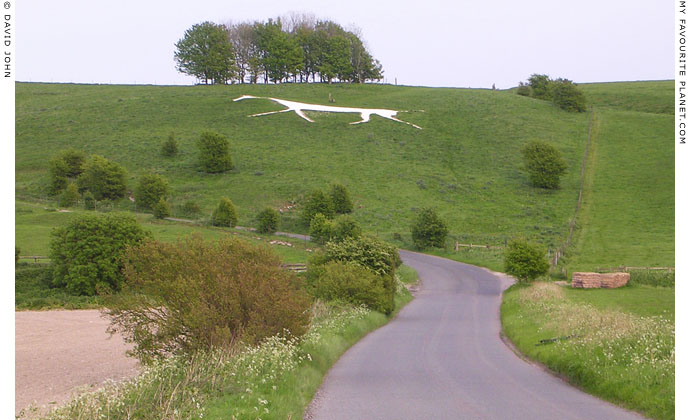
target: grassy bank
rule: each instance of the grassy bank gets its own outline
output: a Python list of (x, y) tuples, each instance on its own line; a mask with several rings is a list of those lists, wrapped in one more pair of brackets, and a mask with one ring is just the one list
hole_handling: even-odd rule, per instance
[[(127, 419), (132, 418), (156, 420), (163, 418), (188, 419), (208, 418), (213, 419), (300, 419), (329, 368), (348, 348), (369, 332), (387, 323), (392, 317), (360, 307), (327, 305), (317, 302), (312, 309), (312, 323), (308, 332), (301, 340), (287, 340), (275, 336), (256, 347), (237, 349), (231, 353), (218, 351), (196, 355), (190, 358), (173, 358), (147, 368), (138, 378), (118, 384), (112, 383), (98, 391), (85, 394), (45, 418), (50, 419), (99, 418), (103, 415), (110, 419)], [(398, 310), (413, 298), (399, 282), (396, 304)]]
[(503, 331), (522, 353), (566, 377), (572, 383), (595, 395), (656, 419), (673, 419), (675, 402), (675, 338), (673, 289), (633, 286), (610, 290), (575, 290), (548, 283), (536, 283), (530, 286), (513, 286), (505, 292), (501, 313)]

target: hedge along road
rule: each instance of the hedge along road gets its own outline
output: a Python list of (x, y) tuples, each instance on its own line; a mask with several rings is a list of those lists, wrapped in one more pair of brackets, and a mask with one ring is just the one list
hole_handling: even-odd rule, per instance
[(502, 291), (509, 286), (510, 281), (487, 270), (441, 258), (405, 251), (399, 251), (404, 263), (418, 271), (422, 284), (420, 292), (390, 323), (361, 340), (342, 356), (329, 372), (307, 411), (305, 418), (314, 420), (361, 419), (416, 419), (573, 419), (643, 419), (640, 415), (625, 410), (586, 394), (540, 368), (520, 359), (500, 340), (500, 308)]

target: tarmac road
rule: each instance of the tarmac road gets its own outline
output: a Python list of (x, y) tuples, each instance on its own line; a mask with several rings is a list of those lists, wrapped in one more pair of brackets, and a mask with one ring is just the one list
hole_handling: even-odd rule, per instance
[(545, 371), (517, 357), (501, 340), (499, 311), (502, 291), (510, 285), (509, 280), (484, 269), (436, 257), (404, 251), (399, 251), (404, 263), (416, 269), (422, 281), (420, 293), (389, 324), (371, 333), (347, 351), (329, 372), (304, 418), (316, 420), (364, 420), (525, 419), (589, 420), (642, 419), (640, 415), (620, 408), (584, 393)]

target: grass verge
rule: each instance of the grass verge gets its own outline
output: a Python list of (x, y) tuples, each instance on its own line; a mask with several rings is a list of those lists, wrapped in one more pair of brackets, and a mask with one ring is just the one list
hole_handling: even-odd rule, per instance
[(119, 383), (109, 383), (100, 390), (84, 394), (43, 418), (54, 420), (81, 418), (136, 419), (155, 420), (164, 418), (185, 419), (300, 419), (331, 365), (352, 345), (368, 333), (385, 324), (412, 298), (400, 281), (398, 282), (395, 313), (389, 316), (360, 307), (316, 303), (313, 308), (312, 324), (307, 334), (300, 340), (289, 340), (279, 337), (272, 337), (256, 347), (247, 347), (230, 353), (219, 351), (197, 354), (189, 358), (172, 358), (146, 368), (142, 374), (132, 380)]
[[(528, 286), (516, 285), (506, 291), (501, 309), (503, 332), (523, 354), (546, 365), (550, 369), (565, 376), (572, 383), (597, 396), (656, 419), (673, 419), (675, 402), (675, 328), (674, 324), (672, 290), (642, 286), (596, 291), (585, 298), (584, 293), (560, 287), (550, 283), (536, 283)], [(655, 299), (640, 299), (641, 293)]]

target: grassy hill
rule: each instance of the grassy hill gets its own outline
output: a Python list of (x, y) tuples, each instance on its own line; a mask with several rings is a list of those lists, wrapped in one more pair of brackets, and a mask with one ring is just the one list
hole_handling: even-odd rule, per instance
[[(230, 197), (238, 208), (241, 225), (255, 226), (254, 216), (265, 206), (283, 207), (299, 200), (313, 188), (326, 188), (331, 181), (347, 185), (355, 201), (355, 217), (366, 230), (404, 246), (411, 246), (409, 227), (418, 208), (432, 205), (449, 224), (452, 238), (464, 243), (500, 245), (514, 236), (527, 236), (553, 249), (565, 241), (569, 219), (573, 217), (580, 181), (579, 173), (587, 138), (589, 114), (568, 114), (549, 103), (519, 96), (507, 91), (364, 85), (193, 86), (187, 87), (75, 85), (18, 83), (16, 87), (16, 194), (23, 199), (45, 198), (48, 183), (47, 160), (61, 149), (73, 147), (117, 161), (129, 171), (131, 188), (141, 173), (152, 169), (171, 180), (174, 205), (191, 199), (199, 203), (207, 216), (222, 196)], [(603, 84), (585, 88), (601, 112), (601, 139), (607, 129), (605, 115), (638, 114), (640, 109), (666, 110), (666, 95), (656, 92), (673, 88), (669, 81), (650, 86), (643, 83), (637, 90), (626, 89), (626, 84)], [(309, 113), (316, 123), (308, 123), (291, 112), (249, 119), (247, 115), (283, 109), (280, 105), (264, 100), (231, 101), (244, 93), (327, 105), (330, 93), (338, 106), (389, 108), (408, 111), (398, 117), (421, 126), (422, 130), (374, 116), (368, 124), (348, 125), (360, 118), (355, 114)], [(570, 167), (558, 191), (544, 192), (529, 186), (519, 150), (524, 143), (535, 138), (553, 143), (563, 154)], [(210, 175), (199, 172), (195, 142), (202, 130), (215, 130), (228, 136), (236, 169), (226, 174)], [(500, 252), (473, 251), (454, 254), (454, 258), (500, 268)], [(181, 155), (173, 159), (160, 156), (160, 144), (174, 131), (181, 148)], [(282, 230), (305, 231), (298, 221), (299, 209), (283, 213)], [(637, 160), (649, 160), (649, 146), (636, 153), (638, 142), (627, 141), (630, 151), (626, 156), (634, 166)], [(666, 219), (666, 212), (644, 207), (642, 219)], [(661, 222), (662, 242), (673, 247), (666, 237), (671, 223)], [(665, 140), (664, 124), (646, 129)], [(610, 160), (603, 146), (595, 153), (599, 159)], [(589, 211), (592, 225), (607, 224), (591, 215), (599, 211)], [(667, 172), (658, 175), (664, 190), (674, 191), (664, 183)], [(579, 249), (591, 248), (585, 233)], [(624, 188), (635, 196), (635, 185), (627, 183)], [(609, 137), (626, 136), (613, 128)], [(644, 124), (632, 115), (629, 123)], [(629, 131), (640, 134), (634, 125)], [(129, 201), (119, 204), (128, 209)]]
[(578, 218), (580, 229), (572, 252), (571, 267), (578, 270), (620, 266), (674, 266), (674, 201), (675, 197), (673, 131), (673, 82), (632, 82), (582, 85), (595, 107), (597, 123), (593, 139), (593, 146), (586, 179), (582, 212)]

